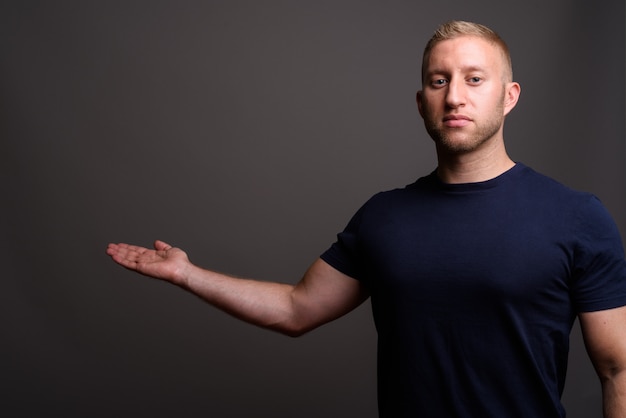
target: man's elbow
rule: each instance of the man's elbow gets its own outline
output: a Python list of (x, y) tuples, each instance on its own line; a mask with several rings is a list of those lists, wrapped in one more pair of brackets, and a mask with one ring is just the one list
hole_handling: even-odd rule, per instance
[(602, 367), (596, 367), (596, 371), (599, 378), (602, 382), (611, 381), (617, 378), (626, 379), (626, 364), (622, 364), (618, 365), (614, 364), (612, 365), (606, 365)]
[(317, 324), (309, 323), (298, 321), (286, 321), (288, 322), (274, 324), (267, 327), (284, 335), (289, 337), (296, 338), (300, 337), (308, 333), (319, 326)]

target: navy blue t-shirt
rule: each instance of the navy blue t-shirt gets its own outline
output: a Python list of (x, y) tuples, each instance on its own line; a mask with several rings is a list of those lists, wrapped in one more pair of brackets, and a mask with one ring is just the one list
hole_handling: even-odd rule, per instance
[(434, 173), (404, 188), (376, 194), (358, 211), (322, 259), (338, 270), (364, 283), (370, 290), (374, 318), (378, 334), (378, 377), (379, 411), (381, 417), (543, 417), (565, 417), (560, 400), (566, 375), (570, 332), (577, 313), (626, 306), (626, 263), (618, 230), (602, 204), (593, 195), (574, 191), (518, 163), (510, 170), (490, 181), (468, 184), (443, 184)]

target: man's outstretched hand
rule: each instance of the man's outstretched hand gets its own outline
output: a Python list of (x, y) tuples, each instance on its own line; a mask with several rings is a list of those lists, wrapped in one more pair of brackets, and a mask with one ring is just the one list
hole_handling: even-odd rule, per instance
[(190, 266), (190, 262), (185, 252), (162, 241), (157, 240), (154, 244), (154, 249), (150, 249), (123, 243), (108, 245), (106, 252), (115, 262), (128, 269), (150, 277), (166, 280), (178, 285), (184, 285), (186, 281), (186, 274)]

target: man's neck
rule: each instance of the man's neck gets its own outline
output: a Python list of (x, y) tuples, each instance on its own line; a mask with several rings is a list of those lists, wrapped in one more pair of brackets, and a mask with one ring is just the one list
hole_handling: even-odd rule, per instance
[(504, 148), (504, 147), (497, 149), (493, 149), (489, 152), (458, 154), (452, 154), (438, 153), (438, 163), (437, 174), (441, 181), (450, 184), (475, 183), (490, 180), (502, 174), (512, 168), (516, 164), (509, 157)]

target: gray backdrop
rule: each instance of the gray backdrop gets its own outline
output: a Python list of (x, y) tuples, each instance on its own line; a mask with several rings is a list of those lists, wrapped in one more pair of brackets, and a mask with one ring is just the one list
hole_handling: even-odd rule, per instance
[[(438, 23), (457, 17), (491, 25), (511, 44), (516, 79), (523, 86), (521, 101), (508, 119), (505, 134), (511, 156), (575, 188), (591, 191), (603, 200), (626, 237), (624, 62), (624, 2), (542, 1), (343, 1), (75, 1), (4, 1), (0, 6), (0, 118), (2, 194), (0, 409), (15, 416), (118, 417), (152, 416), (273, 417), (376, 416), (375, 371), (375, 336), (368, 303), (347, 316), (296, 340), (240, 323), (177, 288), (132, 274), (113, 264), (103, 252), (108, 241), (127, 241), (149, 246), (156, 237), (185, 248), (195, 263), (239, 275), (292, 282), (327, 248), (355, 210), (373, 193), (412, 182), (435, 167), (434, 150), (414, 106), (422, 47)], [(570, 417), (600, 417), (599, 387), (574, 326), (570, 372), (564, 398)]]

